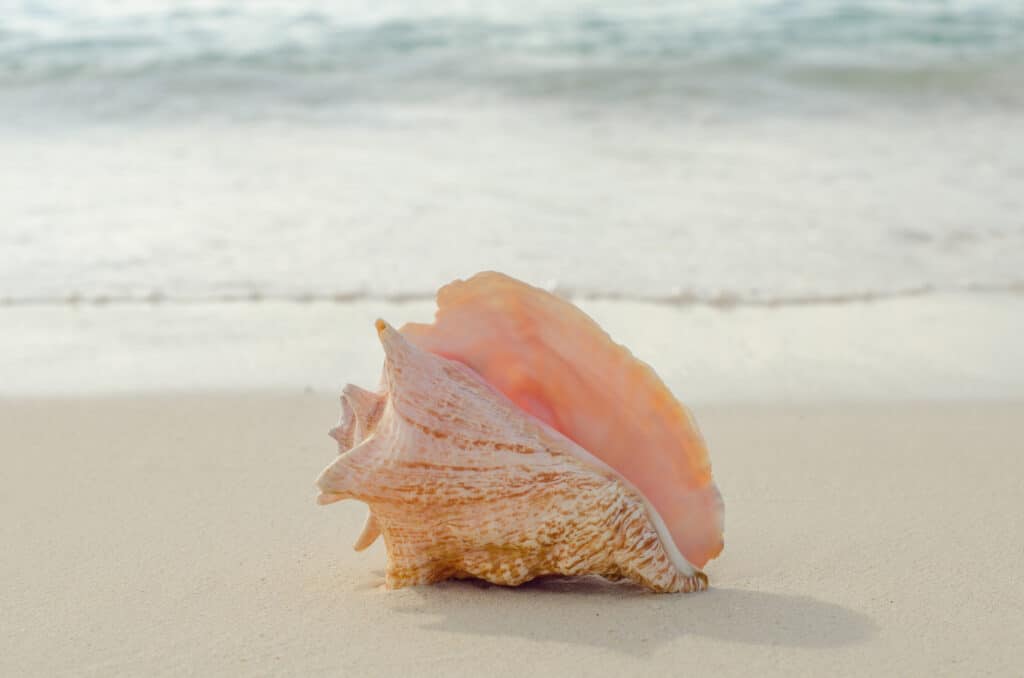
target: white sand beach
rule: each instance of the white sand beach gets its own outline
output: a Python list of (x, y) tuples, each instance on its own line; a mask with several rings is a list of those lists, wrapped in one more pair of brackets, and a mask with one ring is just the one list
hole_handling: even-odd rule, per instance
[(338, 414), (333, 396), (253, 393), (4, 400), (0, 405), (3, 452), (0, 582), (4, 604), (0, 673), (13, 676), (244, 675), (781, 675), (1016, 675), (1022, 667), (1024, 584), (1022, 449), (1014, 430), (1024, 414), (1024, 402), (791, 406), (717, 405), (696, 408), (727, 504), (726, 550), (706, 568), (713, 588), (697, 595), (660, 595), (595, 579), (546, 579), (513, 590), (467, 581), (393, 591), (382, 590), (384, 557), (380, 542), (362, 554), (350, 550), (365, 513), (361, 503), (317, 507), (312, 481), (336, 451), (325, 433)]

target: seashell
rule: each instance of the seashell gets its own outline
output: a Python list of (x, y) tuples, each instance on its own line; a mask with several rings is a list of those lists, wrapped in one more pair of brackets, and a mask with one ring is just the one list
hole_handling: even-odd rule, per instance
[(487, 272), (445, 286), (438, 294), (438, 310), (434, 325), (408, 324), (400, 331), (423, 349), (465, 363), (524, 410), (536, 416), (621, 473), (654, 505), (684, 557), (699, 568), (723, 549), (723, 508), (720, 494), (714, 484), (705, 444), (689, 412), (676, 400), (651, 367), (633, 357), (629, 350), (615, 343), (591, 318), (566, 300), (500, 273)]
[(513, 586), (545, 574), (596, 574), (615, 580), (624, 578), (659, 592), (692, 591), (707, 588), (707, 577), (698, 569), (722, 549), (722, 505), (699, 433), (687, 413), (647, 365), (635, 359), (572, 304), (501, 274), (483, 273), (440, 290), (435, 325), (408, 325), (400, 332), (378, 319), (377, 330), (386, 355), (380, 394), (349, 385), (343, 390), (341, 423), (331, 431), (342, 454), (318, 478), (322, 505), (350, 497), (367, 503), (371, 510), (354, 548), (361, 550), (383, 535), (387, 552), (386, 584), (389, 589), (468, 576)]

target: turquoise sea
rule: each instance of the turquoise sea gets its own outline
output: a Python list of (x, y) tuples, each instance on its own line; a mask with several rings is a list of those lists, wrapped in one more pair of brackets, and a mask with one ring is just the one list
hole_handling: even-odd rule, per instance
[(507, 2), (133, 0), (3, 0), (0, 7), (0, 300), (10, 305), (133, 301), (425, 299), (444, 281), (485, 268), (498, 268), (575, 296), (716, 305), (822, 303), (948, 292), (1020, 293), (1024, 278), (1024, 3), (1004, 0), (945, 1), (763, 0), (603, 3), (562, 0)]

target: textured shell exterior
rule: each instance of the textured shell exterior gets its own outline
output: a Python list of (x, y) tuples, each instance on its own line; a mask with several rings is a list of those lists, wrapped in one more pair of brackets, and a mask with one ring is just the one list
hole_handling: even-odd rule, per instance
[(348, 386), (343, 395), (342, 422), (333, 432), (342, 454), (318, 478), (321, 504), (354, 497), (370, 506), (370, 517), (355, 547), (362, 549), (382, 534), (387, 552), (386, 585), (391, 588), (436, 582), (443, 579), (473, 577), (504, 585), (516, 585), (539, 576), (597, 574), (612, 579), (627, 579), (661, 593), (706, 589), (707, 577), (690, 566), (675, 549), (663, 524), (642, 495), (622, 476), (562, 434), (522, 410), (466, 366), (418, 348), (381, 320), (377, 329), (386, 354), (382, 394)]
[(536, 416), (615, 469), (638, 488), (664, 521), (679, 552), (699, 568), (723, 549), (723, 502), (713, 479), (705, 443), (690, 413), (673, 395), (652, 368), (618, 344), (588, 316), (570, 302), (498, 272), (485, 272), (444, 286), (437, 295), (438, 309), (434, 324), (408, 324), (400, 331), (419, 347), (466, 364), (524, 410)]

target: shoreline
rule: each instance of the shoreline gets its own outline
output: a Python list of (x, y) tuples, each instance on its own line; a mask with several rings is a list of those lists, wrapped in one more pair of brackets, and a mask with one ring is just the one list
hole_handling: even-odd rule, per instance
[[(751, 402), (775, 403), (1012, 400), (1024, 398), (1024, 314), (1024, 295), (1010, 294), (946, 294), (824, 305), (720, 308), (602, 300), (581, 300), (577, 303), (616, 339), (653, 367), (678, 397), (689, 403)], [(435, 309), (432, 301), (387, 302), (370, 300), (345, 302), (280, 302), (2, 307), (0, 342), (0, 398), (232, 391), (278, 391), (336, 393), (347, 382), (376, 385), (383, 356), (371, 327), (379, 316), (398, 326), (408, 321), (429, 322)]]
[(725, 403), (694, 405), (726, 503), (726, 549), (706, 569), (712, 589), (689, 595), (657, 595), (592, 579), (545, 579), (512, 590), (469, 581), (384, 592), (381, 543), (360, 554), (350, 550), (365, 514), (358, 501), (316, 507), (313, 480), (336, 452), (326, 432), (340, 413), (335, 396), (242, 393), (0, 399), (0, 432), (7, 470), (0, 478), (0, 533), (10, 548), (0, 567), (9, 643), (0, 654), (0, 671), (14, 675), (302, 675), (341, 668), (368, 675), (416, 669), (429, 675), (520, 675), (524, 670), (572, 675), (653, 672), (786, 675), (924, 674), (1011, 673), (1020, 666), (1015, 639), (1024, 632), (1017, 610), (1024, 602), (1020, 587), (1022, 518), (1015, 508), (1024, 473), (1014, 432), (1024, 412), (1024, 402), (737, 405)]

